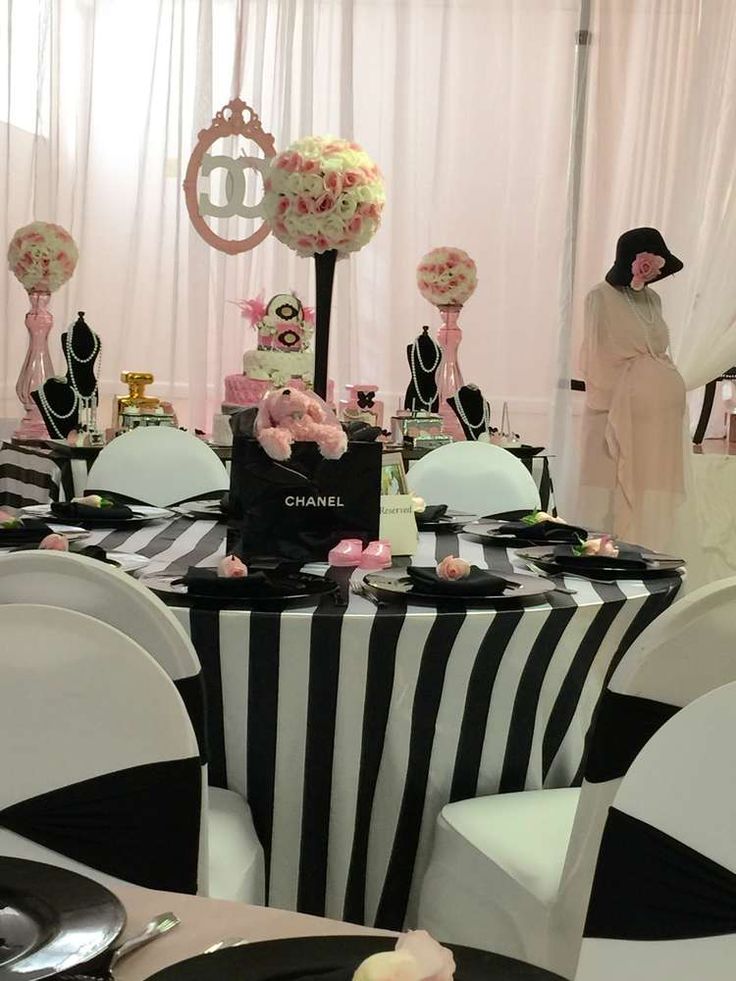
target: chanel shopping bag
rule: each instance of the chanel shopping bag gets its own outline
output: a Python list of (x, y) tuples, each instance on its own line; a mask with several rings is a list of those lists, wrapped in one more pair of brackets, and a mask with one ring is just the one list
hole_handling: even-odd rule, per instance
[(362, 539), (364, 543), (377, 539), (379, 534), (382, 446), (378, 443), (350, 442), (346, 453), (337, 461), (324, 460), (315, 442), (297, 442), (292, 445), (292, 457), (286, 462), (273, 461), (254, 438), (236, 435), (234, 439), (231, 469), (230, 499), (231, 513), (228, 546), (247, 559), (254, 556), (278, 556), (302, 562), (326, 560), (329, 550), (341, 540), (347, 538)]

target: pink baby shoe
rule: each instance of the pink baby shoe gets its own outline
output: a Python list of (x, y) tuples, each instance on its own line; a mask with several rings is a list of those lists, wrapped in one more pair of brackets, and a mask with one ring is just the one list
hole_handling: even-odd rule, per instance
[(357, 539), (346, 539), (341, 541), (329, 551), (328, 558), (329, 564), (334, 567), (343, 567), (358, 566), (360, 562), (363, 551), (362, 541)]
[(391, 546), (387, 540), (378, 540), (369, 543), (363, 552), (360, 561), (360, 569), (377, 570), (385, 569), (391, 566), (392, 562)]

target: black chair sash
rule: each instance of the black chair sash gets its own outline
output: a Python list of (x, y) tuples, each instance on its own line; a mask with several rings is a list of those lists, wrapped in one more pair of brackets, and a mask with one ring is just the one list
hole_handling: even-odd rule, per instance
[(736, 874), (654, 827), (611, 807), (603, 835), (584, 932), (586, 937), (650, 941), (688, 939), (736, 933)]
[(591, 742), (584, 774), (585, 780), (591, 783), (598, 783), (622, 777), (627, 771), (635, 758), (654, 733), (678, 711), (680, 707), (657, 701), (618, 693), (606, 689), (602, 695), (591, 734)]
[(207, 717), (205, 687), (202, 672), (195, 675), (174, 680), (174, 684), (177, 689), (186, 709), (193, 727), (197, 741), (201, 764), (206, 764), (209, 759), (209, 751), (207, 735)]
[(0, 811), (0, 825), (36, 843), (105, 873), (148, 888), (194, 894), (197, 890), (197, 875), (201, 813), (201, 765), (197, 757), (142, 765), (91, 778), (17, 803)]

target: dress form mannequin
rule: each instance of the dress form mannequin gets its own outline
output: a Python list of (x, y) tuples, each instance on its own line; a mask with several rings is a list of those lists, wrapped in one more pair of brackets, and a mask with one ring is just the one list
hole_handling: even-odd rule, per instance
[[(578, 511), (580, 522), (628, 541), (664, 551), (670, 550), (676, 509), (684, 502), (684, 449), (685, 385), (669, 354), (669, 331), (662, 316), (660, 296), (647, 285), (682, 269), (682, 262), (670, 253), (656, 229), (643, 228), (624, 233), (619, 240), (615, 264), (600, 283), (586, 297), (582, 364), (586, 385), (586, 407), (584, 415)], [(642, 279), (636, 276), (642, 256), (655, 260), (655, 268)]]
[(97, 379), (95, 370), (100, 351), (100, 339), (84, 321), (84, 312), (80, 310), (77, 321), (62, 336), (62, 346), (67, 366), (66, 376), (47, 380), (38, 391), (32, 393), (32, 397), (36, 403), (52, 438), (65, 438), (75, 429), (91, 427), (97, 405)]
[(490, 407), (481, 390), (475, 384), (469, 384), (461, 387), (454, 395), (448, 397), (447, 402), (455, 413), (459, 421), (466, 439), (470, 441), (477, 441), (482, 438), (488, 439), (490, 416)]
[(430, 335), (428, 326), (423, 326), (422, 332), (411, 345), (407, 346), (407, 355), (412, 377), (405, 396), (404, 409), (414, 411), (436, 412), (439, 407), (439, 400), (436, 376), (442, 357), (441, 349)]

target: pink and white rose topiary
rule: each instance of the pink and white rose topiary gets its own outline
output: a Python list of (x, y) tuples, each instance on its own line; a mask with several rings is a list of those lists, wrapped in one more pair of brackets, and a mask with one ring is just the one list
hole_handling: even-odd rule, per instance
[(73, 274), (78, 260), (78, 250), (73, 238), (65, 229), (54, 223), (37, 221), (20, 228), (14, 234), (7, 249), (8, 266), (24, 288), (30, 293), (53, 293), (68, 281)]
[(372, 158), (357, 143), (331, 136), (318, 137), (312, 136), (295, 142), (286, 150), (271, 159), (265, 180), (264, 212), (276, 238), (304, 257), (335, 249), (341, 255), (360, 250), (370, 241), (377, 231), (385, 201), (385, 189), (381, 173)]
[(432, 250), (421, 259), (416, 272), (418, 288), (422, 296), (432, 304), (438, 306), (461, 306), (471, 297), (477, 287), (477, 270), (474, 260), (465, 252), (459, 248), (441, 247)]

